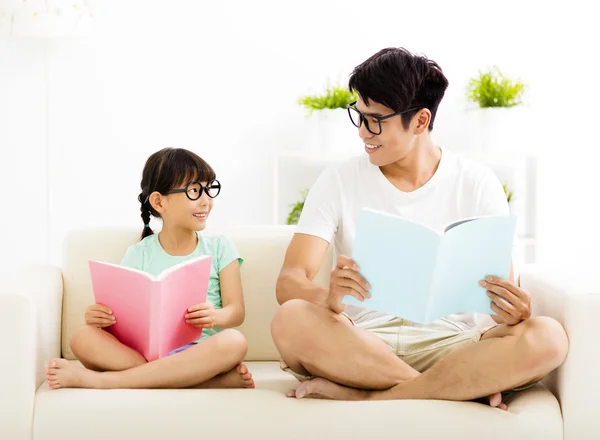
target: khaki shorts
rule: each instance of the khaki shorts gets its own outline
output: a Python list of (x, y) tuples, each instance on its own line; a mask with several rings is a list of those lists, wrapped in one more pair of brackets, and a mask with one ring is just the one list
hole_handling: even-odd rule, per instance
[[(386, 322), (376, 321), (353, 322), (350, 317), (346, 315), (353, 325), (376, 335), (389, 346), (396, 355), (407, 364), (419, 372), (423, 372), (456, 349), (479, 342), (483, 334), (494, 327), (464, 329), (464, 325), (445, 319), (438, 320), (425, 326), (402, 318), (395, 318)], [(280, 365), (283, 370), (291, 374), (300, 381), (310, 380), (315, 377), (298, 373), (289, 368), (282, 359)], [(515, 391), (521, 391), (536, 385), (532, 383), (503, 393), (503, 401), (512, 400)]]

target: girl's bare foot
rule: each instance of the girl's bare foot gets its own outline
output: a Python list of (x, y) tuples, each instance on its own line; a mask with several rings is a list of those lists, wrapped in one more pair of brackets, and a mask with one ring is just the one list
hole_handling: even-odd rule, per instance
[(86, 369), (71, 363), (65, 359), (54, 358), (50, 361), (46, 372), (47, 378), (47, 382), (51, 389), (68, 388), (100, 388), (99, 383), (100, 373)]
[(197, 386), (197, 388), (254, 388), (255, 386), (252, 376), (245, 364), (241, 364), (228, 372), (217, 376)]

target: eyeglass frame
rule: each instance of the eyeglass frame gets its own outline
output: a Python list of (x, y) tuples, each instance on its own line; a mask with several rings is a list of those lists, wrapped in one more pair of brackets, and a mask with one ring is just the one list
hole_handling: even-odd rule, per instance
[[(205, 192), (209, 198), (216, 198), (220, 193), (222, 187), (220, 183), (217, 179), (212, 179), (214, 180), (209, 181), (205, 187), (199, 182), (192, 182), (188, 184), (185, 188), (181, 189), (176, 189), (168, 191), (166, 194), (185, 193), (188, 198), (193, 201), (197, 200), (201, 198), (203, 193)], [(189, 186), (197, 184), (200, 186), (200, 191), (198, 196), (196, 199), (192, 199), (188, 193)], [(218, 191), (215, 196), (211, 196), (208, 191), (211, 185), (216, 182), (218, 186)]]
[[(421, 108), (422, 107), (415, 107), (405, 110), (391, 114), (379, 117), (380, 116), (368, 116), (376, 120), (380, 129), (378, 133), (373, 132), (370, 128), (368, 122), (365, 117), (363, 113), (358, 110), (355, 106), (357, 102), (357, 100), (347, 105), (347, 111), (352, 123), (355, 127), (360, 128), (364, 121), (365, 126), (370, 133), (374, 135), (381, 135), (382, 131), (381, 121)], [(351, 112), (352, 110), (356, 111), (359, 115), (359, 125), (355, 125)]]
[[(204, 192), (206, 192), (207, 196), (213, 199), (217, 197), (220, 193), (222, 187), (220, 183), (217, 179), (212, 179), (214, 180), (209, 181), (205, 187), (199, 182), (191, 182), (184, 188), (177, 189), (171, 190), (165, 193), (165, 195), (179, 193), (185, 193), (188, 199), (194, 201), (199, 200)], [(199, 196), (195, 199), (191, 198), (188, 193), (189, 186), (197, 184), (201, 187), (200, 188)], [(218, 191), (215, 196), (211, 196), (208, 191), (208, 190), (215, 181), (218, 185)], [(149, 194), (145, 199), (144, 203), (147, 203), (149, 199)]]

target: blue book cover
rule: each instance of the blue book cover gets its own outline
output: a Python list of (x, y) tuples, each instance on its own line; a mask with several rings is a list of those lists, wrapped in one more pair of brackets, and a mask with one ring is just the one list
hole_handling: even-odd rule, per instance
[(361, 302), (350, 296), (344, 298), (343, 303), (375, 310), (423, 324), (456, 313), (470, 312), (493, 313), (485, 289), (477, 284), (487, 275), (495, 275), (507, 280), (509, 276), (512, 250), (516, 226), (516, 216), (492, 216), (461, 220), (448, 226), (440, 233), (428, 227), (394, 215), (363, 208), (359, 213), (352, 259), (360, 266), (360, 273), (371, 285), (371, 298)]

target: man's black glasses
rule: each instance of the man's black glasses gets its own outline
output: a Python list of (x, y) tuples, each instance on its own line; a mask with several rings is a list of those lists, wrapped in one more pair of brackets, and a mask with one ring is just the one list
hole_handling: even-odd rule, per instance
[(364, 121), (365, 126), (369, 132), (375, 135), (378, 135), (382, 133), (381, 121), (415, 110), (419, 109), (419, 107), (415, 107), (405, 110), (384, 116), (379, 117), (377, 116), (371, 116), (367, 115), (372, 121), (376, 123), (376, 126), (372, 128), (370, 127), (366, 116), (355, 108), (356, 101), (348, 105), (347, 108), (348, 113), (353, 124), (359, 129)]

